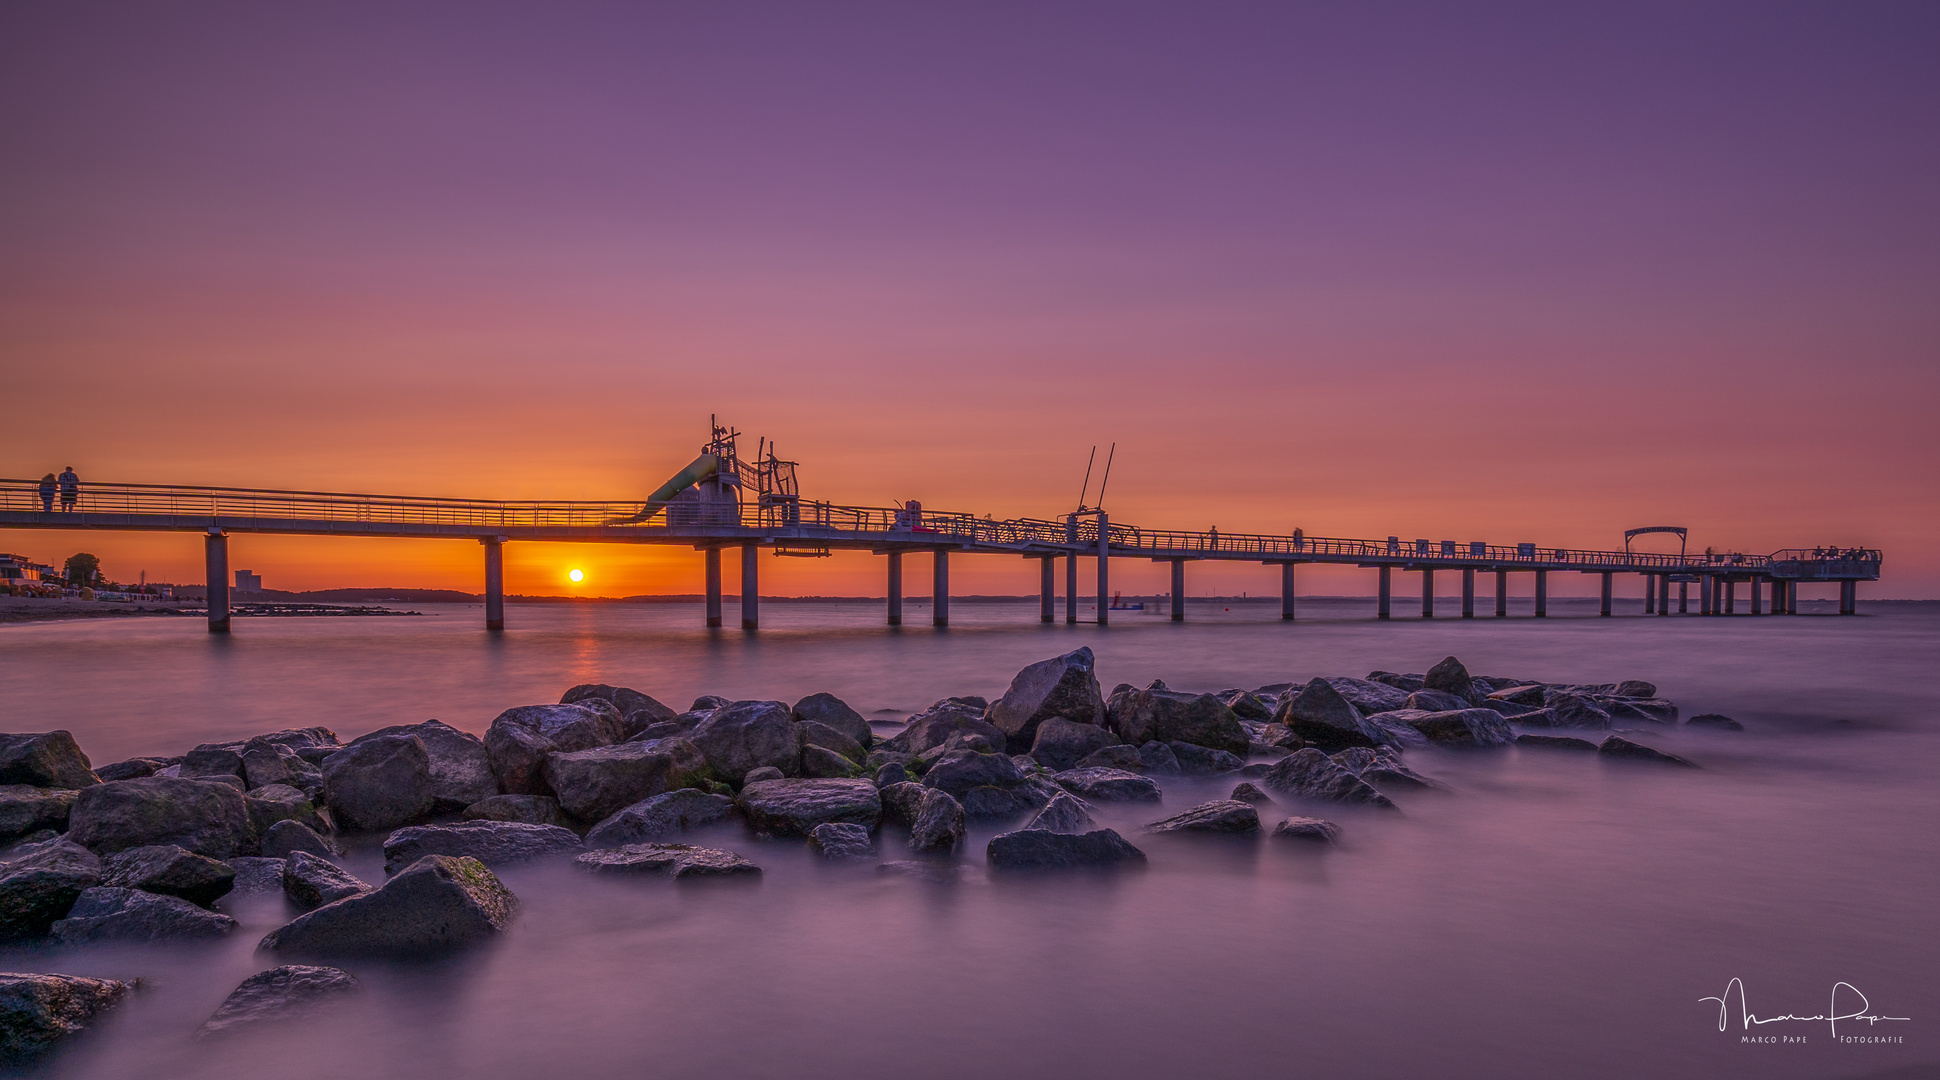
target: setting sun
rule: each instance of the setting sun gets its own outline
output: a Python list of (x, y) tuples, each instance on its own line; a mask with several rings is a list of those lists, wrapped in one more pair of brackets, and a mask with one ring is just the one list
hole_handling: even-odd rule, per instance
[(572, 582), (577, 583), (583, 581), (585, 575), (582, 570), (575, 568), (570, 570), (567, 576)]

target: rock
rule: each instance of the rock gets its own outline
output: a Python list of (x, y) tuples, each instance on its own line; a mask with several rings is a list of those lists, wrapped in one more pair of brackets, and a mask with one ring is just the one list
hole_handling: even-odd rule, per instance
[(966, 840), (966, 810), (957, 800), (943, 790), (926, 789), (918, 806), (908, 845), (911, 851), (922, 853), (950, 853), (960, 849)]
[(1139, 763), (1138, 767), (1151, 772), (1170, 775), (1183, 772), (1174, 750), (1168, 744), (1154, 740), (1141, 745), (1138, 749)]
[(1245, 763), (1241, 757), (1222, 750), (1211, 749), (1185, 742), (1173, 742), (1167, 744), (1173, 752), (1181, 772), (1187, 775), (1213, 775), (1238, 771)]
[(498, 795), (467, 806), (462, 815), (463, 820), (481, 820), (514, 822), (570, 828), (571, 822), (561, 808), (557, 799), (551, 796), (517, 795)]
[(1024, 786), (1006, 787), (983, 785), (971, 788), (963, 794), (959, 801), (970, 819), (997, 819), (1014, 817), (1033, 811), (1048, 800), (1032, 788)]
[(1070, 793), (1094, 802), (1119, 801), (1159, 801), (1162, 797), (1159, 785), (1149, 778), (1134, 773), (1104, 768), (1080, 768), (1054, 774), (1051, 779)]
[(1308, 747), (1293, 753), (1274, 765), (1261, 780), (1268, 789), (1302, 797), (1354, 804), (1363, 804), (1391, 808), (1395, 805), (1383, 794), (1329, 758), (1318, 749)]
[(576, 857), (575, 864), (581, 869), (600, 874), (628, 874), (649, 873), (662, 874), (678, 879), (729, 876), (759, 876), (761, 871), (759, 867), (732, 851), (670, 843), (646, 843), (588, 852)]
[(432, 718), (420, 724), (388, 727), (354, 741), (351, 746), (370, 739), (394, 736), (414, 736), (422, 744), (429, 762), (434, 810), (456, 811), (499, 794), (499, 783), (494, 771), (492, 759), (482, 739)]
[(1087, 803), (1068, 792), (1060, 791), (1024, 826), (1025, 831), (1034, 830), (1064, 833), (1081, 833), (1091, 831), (1097, 827)]
[(960, 798), (973, 788), (981, 786), (1012, 787), (1024, 781), (1024, 775), (1013, 760), (1004, 754), (964, 750), (950, 753), (934, 763), (923, 777), (924, 786), (941, 790)]
[(815, 721), (796, 721), (804, 747), (813, 746), (831, 751), (859, 765), (866, 760), (867, 755), (863, 744), (844, 732), (828, 725)]
[(1743, 725), (1734, 719), (1720, 714), (1708, 713), (1693, 716), (1686, 721), (1687, 726), (1694, 726), (1710, 728), (1720, 730), (1741, 731), (1745, 730)]
[(1523, 684), (1497, 690), (1486, 696), (1491, 700), (1501, 701), (1534, 708), (1542, 706), (1547, 689), (1541, 684)]
[(547, 754), (577, 752), (624, 741), (626, 724), (604, 711), (579, 704), (522, 706), (507, 710), (494, 719), (483, 739), (500, 792), (510, 794), (550, 795), (540, 770)]
[(1697, 764), (1687, 759), (1642, 745), (1616, 735), (1609, 735), (1597, 746), (1598, 754), (1608, 757), (1653, 762), (1691, 768), (1700, 768)]
[(190, 779), (155, 776), (96, 785), (82, 790), (71, 812), (69, 838), (101, 855), (152, 844), (174, 844), (211, 858), (224, 859), (251, 851), (257, 842), (242, 790), (229, 784)]
[(1461, 710), (1469, 707), (1467, 700), (1459, 695), (1437, 690), (1421, 690), (1408, 695), (1404, 705), (1404, 709), (1434, 712)]
[(288, 897), (302, 907), (312, 908), (371, 891), (371, 886), (326, 859), (307, 852), (295, 852), (286, 860), (281, 877), (282, 888)]
[(1114, 692), (1110, 704), (1110, 725), (1125, 742), (1138, 745), (1153, 741), (1172, 743), (1182, 742), (1236, 754), (1246, 753), (1250, 742), (1236, 713), (1211, 693), (1195, 695), (1175, 692), (1156, 681), (1144, 690), (1128, 688)]
[(285, 858), (296, 852), (306, 852), (325, 857), (335, 856), (339, 852), (331, 841), (297, 820), (282, 820), (273, 824), (265, 834), (261, 849), (266, 857)]
[(227, 861), (235, 872), (232, 894), (245, 894), (277, 891), (281, 889), (282, 874), (286, 864), (286, 858), (248, 857), (236, 857)]
[(804, 746), (801, 755), (800, 775), (813, 778), (832, 778), (837, 779), (852, 778), (862, 775), (864, 770), (858, 763), (832, 750), (819, 746)]
[(749, 784), (742, 789), (740, 803), (752, 827), (758, 831), (780, 836), (806, 836), (818, 823), (847, 822), (873, 829), (881, 818), (881, 797), (872, 782), (858, 779), (782, 779)]
[[(1073, 768), (1109, 768), (1135, 772), (1146, 767), (1139, 748), (1121, 744), (1104, 747), (1088, 755), (1075, 764)], [(1154, 745), (1171, 751), (1162, 742)], [(1176, 758), (1172, 766), (1176, 770)]]
[(322, 776), (319, 767), (301, 757), (295, 749), (287, 745), (257, 739), (245, 744), (241, 752), (242, 775), (247, 788), (252, 789), (274, 785), (282, 785), (297, 789), (307, 796), (313, 796), (321, 792)]
[(1363, 716), (1405, 708), (1407, 699), (1412, 691), (1377, 681), (1339, 677), (1325, 679), (1344, 700), (1352, 704)]
[(816, 693), (803, 698), (792, 707), (791, 716), (798, 723), (814, 723), (823, 725), (840, 732), (865, 749), (873, 743), (874, 735), (865, 719), (839, 698), (827, 693)]
[[(1289, 728), (1282, 724), (1270, 723), (1263, 726), (1258, 734), (1254, 738), (1256, 743), (1290, 751), (1304, 747), (1304, 741)], [(1252, 748), (1255, 753), (1259, 752), (1257, 745)]]
[(1094, 671), (1095, 657), (1087, 646), (1066, 654), (1027, 666), (1014, 677), (1004, 695), (990, 707), (987, 720), (1006, 735), (1010, 753), (1029, 753), (1034, 743), (1038, 726), (1047, 719), (1061, 718), (1102, 727), (1106, 721), (1106, 708)]
[(178, 761), (165, 758), (141, 757), (99, 767), (94, 770), (101, 783), (152, 775), (159, 770), (178, 764)]
[(749, 771), (743, 778), (743, 784), (757, 783), (762, 781), (785, 779), (785, 775), (780, 769), (770, 766), (765, 766)]
[(1381, 730), (1366, 723), (1361, 713), (1324, 679), (1314, 678), (1297, 691), (1290, 690), (1280, 698), (1274, 721), (1287, 727), (1308, 745), (1330, 753), (1355, 746), (1383, 745), (1391, 741)]
[(197, 1040), (218, 1037), (254, 1024), (304, 1016), (361, 990), (360, 984), (349, 972), (330, 967), (287, 965), (260, 972), (244, 980), (222, 1003), (194, 1035)]
[(234, 918), (204, 909), (182, 898), (127, 888), (99, 886), (82, 891), (66, 917), (52, 924), (51, 933), (56, 941), (69, 945), (103, 941), (131, 941), (150, 942), (212, 939), (226, 934), (238, 925)]
[(1586, 751), (1596, 751), (1597, 744), (1586, 740), (1570, 737), (1529, 734), (1519, 734), (1515, 740), (1518, 745), (1542, 749), (1556, 749)]
[[(1543, 707), (1549, 714), (1549, 726), (1562, 728), (1607, 729), (1612, 725), (1610, 715), (1588, 698), (1576, 694), (1553, 690), (1545, 692)], [(1519, 718), (1519, 722), (1532, 723), (1527, 716)]]
[(1335, 823), (1322, 819), (1310, 817), (1294, 816), (1280, 821), (1271, 832), (1274, 837), (1283, 837), (1329, 843), (1338, 842), (1341, 829)]
[(242, 779), (244, 772), (241, 750), (243, 743), (231, 744), (200, 744), (185, 755), (179, 764), (178, 776), (191, 778), (214, 779), (233, 777)]
[(321, 726), (313, 726), (299, 729), (287, 729), (261, 736), (251, 742), (264, 742), (288, 746), (294, 749), (307, 760), (317, 763), (342, 747), (340, 740), (332, 730)]
[(19, 784), (0, 785), (0, 842), (7, 842), (43, 830), (66, 831), (71, 811), (78, 796), (78, 791), (42, 788)]
[(1403, 763), (1397, 751), (1384, 747), (1377, 751), (1366, 748), (1353, 748), (1330, 755), (1330, 760), (1370, 784), (1391, 789), (1398, 787), (1430, 789), (1444, 786), (1416, 773)]
[(1661, 699), (1638, 699), (1615, 697), (1602, 697), (1592, 699), (1611, 714), (1613, 721), (1641, 721), (1670, 724), (1676, 723), (1678, 719), (1678, 709), (1674, 703)]
[(740, 701), (721, 707), (694, 729), (691, 739), (704, 755), (715, 775), (732, 784), (743, 784), (747, 773), (756, 768), (767, 766), (777, 768), (787, 776), (799, 773), (802, 754), (801, 731), (792, 721), (789, 707), (778, 701)]
[(710, 713), (732, 703), (730, 699), (714, 695), (704, 695), (695, 699), (689, 708), (689, 712), (706, 712)]
[(1064, 833), (1033, 828), (996, 835), (988, 843), (986, 855), (989, 866), (996, 870), (1055, 868), (1110, 865), (1125, 862), (1144, 862), (1144, 854), (1111, 829), (1099, 829), (1080, 834)]
[(809, 846), (824, 858), (835, 859), (868, 858), (872, 853), (870, 830), (860, 825), (848, 823), (826, 823), (815, 826), (809, 833)]
[(580, 838), (568, 829), (515, 822), (473, 820), (449, 824), (408, 827), (394, 831), (384, 842), (386, 873), (395, 873), (430, 856), (468, 857), (493, 868), (546, 856), (576, 853), (582, 848)]
[(128, 849), (108, 856), (101, 863), (101, 881), (104, 886), (138, 890), (175, 897), (206, 907), (233, 889), (235, 870), (227, 864), (171, 844)]
[(332, 822), (303, 791), (286, 784), (270, 784), (245, 792), (245, 807), (257, 836), (266, 835), (275, 824), (286, 821), (297, 822), (314, 831), (324, 833), (332, 831)]
[(706, 780), (710, 765), (694, 741), (677, 737), (650, 742), (634, 742), (550, 755), (541, 767), (544, 781), (554, 791), (563, 811), (581, 821), (599, 821), (637, 802)]
[(1054, 716), (1038, 723), (1030, 757), (1055, 772), (1075, 767), (1079, 761), (1103, 748), (1117, 743), (1118, 739), (1104, 728), (1094, 724), (1077, 722)]
[(932, 790), (919, 783), (908, 781), (879, 789), (883, 819), (912, 828), (920, 814), (922, 802), (927, 793)]
[(1271, 804), (1273, 800), (1261, 788), (1250, 782), (1242, 782), (1236, 786), (1229, 797), (1233, 800), (1256, 804)]
[(323, 763), (325, 798), (334, 818), (349, 829), (369, 831), (388, 830), (426, 817), (437, 804), (428, 753), (420, 739), (405, 734), (364, 738), (329, 756)]
[(1257, 695), (1250, 692), (1236, 690), (1222, 696), (1222, 701), (1243, 720), (1266, 722), (1271, 720), (1273, 711), (1272, 706)]
[(898, 753), (919, 754), (942, 745), (954, 735), (961, 733), (984, 735), (996, 747), (1008, 749), (1009, 735), (984, 720), (984, 716), (989, 704), (977, 696), (943, 698), (909, 720), (902, 732), (884, 742), (885, 748)]
[(402, 870), (376, 890), (323, 905), (265, 936), (260, 947), (269, 951), (391, 955), (439, 952), (492, 937), (508, 928), (517, 911), (518, 900), (483, 863), (471, 858), (429, 854)]
[(624, 808), (598, 823), (586, 834), (585, 843), (591, 847), (614, 847), (645, 842), (713, 823), (726, 817), (732, 812), (734, 804), (730, 798), (693, 789), (679, 789), (651, 797)]
[(37, 843), (25, 844), (15, 850), (14, 857), (0, 865), (0, 941), (30, 937), (46, 933), (52, 923), (66, 915), (81, 893), (101, 881), (101, 863), (92, 852), (66, 839), (58, 838)]
[(1477, 696), (1470, 674), (1464, 665), (1455, 657), (1449, 656), (1432, 667), (1424, 676), (1422, 688), (1426, 690), (1446, 692), (1468, 704)]
[(1186, 831), (1247, 835), (1257, 835), (1261, 829), (1258, 813), (1254, 806), (1244, 801), (1232, 800), (1218, 800), (1201, 804), (1180, 813), (1147, 825), (1146, 830), (1156, 833)]
[(74, 790), (101, 783), (69, 731), (57, 730), (43, 733), (0, 734), (0, 785), (24, 785), (33, 787)]
[(623, 739), (630, 738), (653, 725), (673, 720), (677, 714), (673, 708), (643, 693), (629, 688), (612, 686), (607, 684), (581, 684), (570, 689), (561, 697), (561, 704), (582, 704), (589, 699), (598, 699), (610, 703), (622, 719)]
[(901, 762), (891, 761), (883, 764), (875, 771), (874, 781), (879, 789), (885, 788), (908, 780), (909, 776), (905, 767)]
[(116, 1005), (134, 983), (52, 974), (0, 973), (0, 1066), (26, 1066), (34, 1063), (65, 1041), (80, 1033), (100, 1014)]
[(1640, 680), (1626, 680), (1617, 684), (1614, 691), (1616, 696), (1628, 698), (1653, 699), (1658, 698), (1658, 690), (1655, 684)]
[(1437, 745), (1476, 748), (1508, 745), (1515, 738), (1507, 720), (1491, 709), (1462, 707), (1453, 710), (1424, 712), (1407, 718), (1406, 723)]

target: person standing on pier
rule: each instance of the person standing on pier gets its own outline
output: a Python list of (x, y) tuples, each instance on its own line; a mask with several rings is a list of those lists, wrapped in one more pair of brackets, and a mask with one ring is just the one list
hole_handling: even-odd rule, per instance
[(55, 474), (50, 472), (41, 479), (38, 486), (38, 493), (43, 506), (43, 513), (51, 513), (53, 509), (53, 502), (57, 487)]
[(60, 475), (58, 480), (60, 491), (63, 512), (70, 512), (74, 510), (78, 499), (78, 477), (70, 464)]

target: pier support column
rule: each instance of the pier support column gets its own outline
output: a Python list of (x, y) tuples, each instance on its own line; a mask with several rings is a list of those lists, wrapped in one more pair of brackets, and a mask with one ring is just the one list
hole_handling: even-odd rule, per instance
[(481, 540), (484, 551), (485, 567), (485, 590), (484, 594), (485, 626), (488, 631), (502, 631), (504, 627), (504, 607), (502, 554), (503, 540), (498, 538), (486, 538)]
[(1541, 618), (1547, 617), (1547, 570), (1539, 569), (1534, 572), (1535, 578), (1534, 617)]
[(1055, 556), (1046, 556), (1039, 559), (1041, 567), (1040, 578), (1040, 589), (1041, 599), (1040, 622), (1044, 624), (1054, 623), (1056, 613)]
[(1840, 615), (1856, 615), (1856, 591), (1857, 581), (1849, 581), (1840, 582)]
[(949, 567), (947, 550), (939, 549), (933, 552), (933, 624), (938, 627), (946, 627), (949, 622)]
[(759, 587), (758, 582), (758, 545), (744, 543), (740, 548), (741, 594), (740, 598), (741, 612), (741, 625), (744, 630), (758, 630)]
[(1295, 619), (1295, 563), (1288, 562), (1280, 564), (1281, 574), (1281, 617), (1283, 621), (1291, 621)]
[(1797, 581), (1786, 581), (1785, 586), (1785, 595), (1784, 614), (1794, 617), (1797, 613), (1796, 606), (1797, 599), (1796, 595)]
[(1507, 617), (1508, 595), (1508, 571), (1498, 570), (1495, 573), (1495, 617), (1502, 618)]
[(1421, 572), (1423, 576), (1422, 583), (1422, 618), (1431, 620), (1434, 616), (1434, 569), (1424, 567)]
[(1753, 575), (1750, 580), (1748, 587), (1749, 592), (1750, 614), (1757, 616), (1765, 614), (1762, 599), (1762, 582), (1759, 576)]
[(1679, 582), (1678, 610), (1678, 614), (1688, 614), (1689, 588), (1689, 582)]
[(887, 554), (887, 626), (901, 626), (903, 617), (903, 578), (902, 551), (892, 551)]
[(1713, 614), (1714, 595), (1714, 577), (1709, 574), (1700, 574), (1699, 579), (1699, 600), (1701, 616), (1709, 616)]
[(710, 547), (704, 550), (705, 564), (705, 624), (707, 628), (720, 628), (723, 624), (723, 601), (721, 554), (720, 548)]
[(1108, 624), (1109, 592), (1109, 552), (1108, 517), (1100, 511), (1097, 518), (1098, 528), (1098, 538), (1096, 559), (1097, 569), (1097, 624), (1102, 626)]
[(1657, 592), (1657, 614), (1661, 616), (1668, 616), (1670, 612), (1670, 580), (1669, 575), (1661, 574), (1657, 576), (1656, 588)]
[(1600, 617), (1610, 617), (1612, 613), (1613, 591), (1613, 572), (1605, 572), (1601, 574)]
[(1471, 619), (1475, 617), (1474, 607), (1476, 571), (1472, 567), (1462, 569), (1462, 601), (1461, 618), (1466, 619)]
[(1377, 619), (1386, 620), (1390, 618), (1391, 567), (1383, 566), (1378, 568), (1378, 586)]
[(1170, 583), (1171, 590), (1170, 613), (1171, 622), (1183, 622), (1185, 617), (1185, 559), (1170, 559)]
[(1077, 586), (1078, 578), (1077, 555), (1073, 553), (1066, 556), (1065, 623), (1075, 625), (1078, 621), (1078, 609)]
[(1645, 606), (1644, 614), (1653, 616), (1656, 612), (1656, 575), (1651, 573), (1644, 573), (1645, 588), (1644, 592)]
[(227, 633), (231, 630), (230, 585), (226, 534), (219, 529), (211, 528), (205, 537), (205, 564), (207, 588), (207, 612), (208, 630), (212, 633)]
[(1724, 582), (1725, 592), (1724, 614), (1732, 616), (1736, 614), (1737, 591), (1736, 587), (1737, 583), (1734, 579), (1727, 577)]

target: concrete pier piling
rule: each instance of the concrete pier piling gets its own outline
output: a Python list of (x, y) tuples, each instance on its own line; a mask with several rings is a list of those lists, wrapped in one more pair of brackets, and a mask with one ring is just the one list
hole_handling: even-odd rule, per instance
[(1689, 582), (1679, 582), (1678, 610), (1678, 614), (1688, 614), (1689, 590)]
[(1281, 591), (1281, 620), (1286, 621), (1293, 621), (1295, 617), (1295, 562), (1280, 563)]
[(1055, 556), (1039, 557), (1040, 567), (1040, 622), (1044, 624), (1054, 623), (1056, 614)]
[(1495, 605), (1494, 616), (1498, 618), (1506, 618), (1508, 611), (1508, 571), (1498, 570), (1495, 573)]
[(1670, 612), (1670, 575), (1659, 574), (1657, 578), (1657, 591), (1658, 595), (1657, 614), (1661, 616), (1668, 616)]
[(1764, 614), (1762, 599), (1762, 581), (1757, 575), (1753, 575), (1748, 584), (1750, 613), (1755, 616)]
[(1547, 571), (1538, 568), (1535, 572), (1534, 601), (1534, 617), (1543, 618), (1547, 616)]
[(1380, 566), (1378, 570), (1378, 585), (1377, 618), (1383, 620), (1390, 620), (1391, 568), (1387, 566)]
[(754, 544), (742, 544), (740, 548), (741, 592), (740, 601), (742, 630), (758, 630), (759, 621), (758, 546)]
[(1725, 600), (1724, 613), (1729, 616), (1735, 616), (1737, 601), (1737, 581), (1733, 578), (1727, 577), (1724, 582), (1725, 590)]
[(1644, 595), (1645, 605), (1644, 614), (1653, 616), (1656, 612), (1656, 575), (1651, 573), (1644, 573)]
[(1434, 616), (1434, 572), (1432, 568), (1422, 568), (1422, 618), (1431, 620)]
[(1069, 625), (1075, 625), (1078, 621), (1078, 574), (1077, 555), (1073, 553), (1065, 556), (1066, 570), (1065, 605), (1065, 622)]
[(1462, 569), (1462, 599), (1461, 618), (1466, 619), (1472, 619), (1476, 616), (1474, 609), (1476, 572), (1473, 567)]
[(889, 551), (887, 557), (887, 626), (901, 626), (903, 617), (903, 578), (902, 551)]
[(720, 628), (723, 624), (723, 598), (721, 550), (717, 547), (704, 548), (705, 568), (705, 624), (707, 628)]
[(230, 591), (226, 532), (212, 527), (205, 536), (205, 567), (207, 587), (206, 603), (208, 631), (212, 633), (227, 633), (231, 630)]
[(933, 625), (937, 627), (947, 627), (949, 623), (949, 603), (950, 599), (949, 570), (949, 552), (944, 549), (938, 549), (933, 552), (933, 584), (932, 588), (933, 608)]
[(1109, 624), (1109, 526), (1107, 516), (1101, 512), (1097, 515), (1098, 533), (1096, 559), (1097, 581), (1097, 624), (1101, 626)]
[(1608, 617), (1612, 616), (1613, 596), (1613, 572), (1601, 572), (1600, 602), (1600, 617)]
[(1856, 615), (1857, 595), (1856, 597), (1857, 581), (1840, 581), (1840, 600), (1839, 615)]
[(1185, 618), (1185, 559), (1170, 559), (1170, 619), (1175, 622), (1183, 622)]
[(503, 538), (487, 538), (480, 541), (484, 551), (485, 573), (484, 606), (485, 610), (485, 626), (488, 631), (502, 631), (504, 626), (503, 555)]

